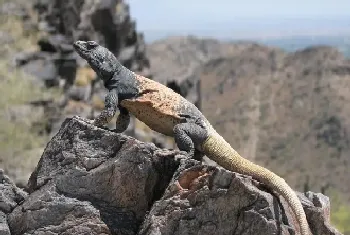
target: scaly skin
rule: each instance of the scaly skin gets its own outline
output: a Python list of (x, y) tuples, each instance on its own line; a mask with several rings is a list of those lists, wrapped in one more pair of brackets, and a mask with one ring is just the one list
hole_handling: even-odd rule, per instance
[(226, 169), (232, 171), (251, 176), (264, 184), (272, 190), (276, 191), (284, 197), (292, 209), (300, 226), (300, 234), (307, 235), (311, 234), (309, 230), (307, 219), (300, 201), (294, 192), (283, 179), (267, 169), (257, 165), (242, 157), (218, 134), (197, 107), (175, 92), (167, 87), (159, 83), (136, 74), (132, 72), (120, 64), (116, 57), (107, 49), (99, 45), (93, 41), (78, 41), (74, 43), (74, 47), (78, 54), (88, 62), (92, 68), (103, 81), (105, 86), (109, 91), (105, 101), (105, 108), (98, 117), (94, 120), (94, 124), (98, 126), (102, 126), (110, 121), (115, 114), (117, 109), (121, 110), (117, 120), (115, 132), (124, 132), (128, 126), (130, 119), (130, 113), (154, 130), (168, 136), (173, 136), (180, 150), (187, 151), (192, 158), (196, 152), (203, 153)]

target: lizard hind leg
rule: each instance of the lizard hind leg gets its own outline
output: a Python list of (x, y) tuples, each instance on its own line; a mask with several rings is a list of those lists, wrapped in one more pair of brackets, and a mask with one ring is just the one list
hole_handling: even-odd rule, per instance
[(206, 139), (208, 135), (207, 130), (200, 125), (199, 125), (195, 123), (182, 123), (175, 125), (173, 130), (174, 134), (174, 138), (176, 143), (178, 147), (181, 151), (186, 151), (189, 155), (191, 158), (195, 158), (203, 156), (201, 153), (201, 146), (202, 144)]

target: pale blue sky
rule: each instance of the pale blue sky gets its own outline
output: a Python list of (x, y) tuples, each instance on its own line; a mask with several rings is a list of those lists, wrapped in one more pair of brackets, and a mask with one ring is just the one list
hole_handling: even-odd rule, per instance
[(295, 0), (291, 1), (283, 0), (125, 0), (130, 5), (132, 17), (137, 20), (137, 26), (138, 30), (147, 32), (154, 31), (179, 31), (187, 32), (192, 30), (205, 31), (217, 31), (228, 30), (244, 33), (254, 33), (278, 30), (301, 31), (323, 28), (329, 30), (334, 30), (338, 28), (348, 28), (350, 31), (350, 0)]

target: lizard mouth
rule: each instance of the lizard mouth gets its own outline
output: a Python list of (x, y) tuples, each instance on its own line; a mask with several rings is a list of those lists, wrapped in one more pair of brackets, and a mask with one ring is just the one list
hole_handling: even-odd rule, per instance
[(87, 50), (85, 44), (87, 44), (83, 41), (77, 41), (75, 42), (74, 42), (73, 46), (75, 50), (79, 52), (79, 51), (83, 52)]
[(88, 47), (87, 49), (87, 43), (84, 41), (77, 41), (73, 43), (73, 47), (79, 56), (86, 60), (88, 60), (90, 57), (90, 51)]

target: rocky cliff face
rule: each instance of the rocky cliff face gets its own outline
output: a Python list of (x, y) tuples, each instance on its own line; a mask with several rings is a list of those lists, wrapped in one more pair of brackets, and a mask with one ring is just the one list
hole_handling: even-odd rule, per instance
[[(133, 138), (107, 131), (91, 125), (91, 121), (76, 117), (64, 121), (60, 129), (47, 145), (35, 170), (32, 174), (25, 192), (14, 185), (9, 178), (0, 171), (0, 233), (6, 235), (35, 234), (188, 234), (295, 234), (298, 227), (290, 210), (283, 200), (265, 190), (263, 186), (249, 177), (231, 172), (218, 167), (209, 167), (189, 158), (182, 152), (160, 149), (149, 143), (143, 143)], [(299, 197), (303, 204), (313, 234), (341, 235), (329, 223), (329, 200), (323, 195), (309, 192), (304, 195), (299, 193)]]
[[(92, 0), (66, 1), (49, 1), (35, 0), (32, 5), (33, 9), (37, 16), (32, 18), (30, 22), (25, 22), (28, 30), (35, 29), (39, 31), (41, 36), (38, 41), (40, 52), (31, 53), (23, 58), (17, 58), (17, 62), (26, 70), (31, 73), (36, 77), (45, 80), (47, 84), (57, 84), (61, 77), (64, 81), (67, 88), (73, 85), (76, 79), (77, 71), (85, 66), (85, 62), (78, 57), (74, 51), (72, 45), (75, 40), (94, 40), (107, 47), (119, 58), (122, 64), (136, 72), (150, 76), (149, 71), (150, 64), (146, 56), (145, 44), (142, 33), (136, 32), (136, 22), (130, 17), (129, 7), (125, 2), (116, 0), (111, 1), (107, 0), (98, 1)], [(45, 67), (35, 66), (38, 60), (42, 63), (48, 63)]]
[[(46, 103), (45, 109), (48, 120), (48, 130), (51, 136), (55, 134), (64, 118), (76, 115), (93, 118), (103, 109), (106, 90), (93, 71), (74, 51), (72, 45), (75, 40), (94, 40), (107, 47), (115, 54), (123, 65), (135, 72), (152, 79), (150, 71), (150, 63), (146, 53), (146, 47), (143, 34), (136, 30), (136, 22), (131, 18), (128, 4), (123, 1), (113, 0), (114, 1), (104, 0), (100, 1), (92, 0), (68, 1), (49, 1), (35, 0), (32, 6), (37, 17), (25, 23), (28, 30), (37, 30), (41, 36), (38, 41), (39, 51), (18, 54), (16, 58), (17, 66), (21, 67), (24, 71), (34, 76), (40, 82), (47, 87), (56, 86), (63, 86), (64, 96), (60, 103)], [(127, 133), (142, 140), (156, 142), (159, 146), (173, 147), (173, 141), (167, 139), (159, 134), (152, 131), (133, 118)], [(108, 126), (114, 128), (115, 119)]]

